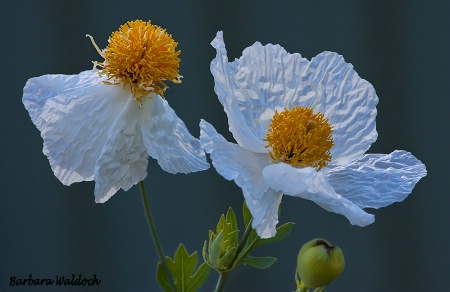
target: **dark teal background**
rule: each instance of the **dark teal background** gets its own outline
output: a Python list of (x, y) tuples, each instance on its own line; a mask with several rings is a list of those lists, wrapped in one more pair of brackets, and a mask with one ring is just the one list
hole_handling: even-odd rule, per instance
[[(345, 253), (347, 265), (343, 274), (326, 291), (447, 291), (450, 272), (450, 210), (449, 174), (450, 36), (449, 4), (445, 1), (363, 1), (359, 0), (323, 1), (118, 1), (10, 1), (2, 3), (0, 13), (1, 104), (0, 109), (1, 164), (0, 173), (0, 291), (83, 291), (79, 288), (62, 290), (55, 287), (9, 287), (9, 277), (27, 278), (30, 273), (36, 278), (53, 278), (57, 275), (81, 274), (90, 278), (94, 273), (102, 281), (100, 286), (90, 287), (89, 291), (160, 291), (155, 279), (157, 257), (146, 222), (138, 188), (119, 192), (105, 204), (94, 204), (93, 182), (84, 182), (65, 187), (55, 178), (42, 151), (42, 140), (21, 102), (22, 90), (28, 78), (51, 73), (75, 74), (92, 67), (92, 60), (102, 60), (84, 34), (91, 34), (101, 48), (105, 48), (109, 34), (127, 21), (137, 19), (149, 20), (167, 29), (179, 43), (183, 84), (170, 86), (165, 97), (194, 135), (199, 136), (199, 119), (204, 118), (231, 141), (225, 114), (213, 90), (214, 83), (208, 67), (216, 52), (209, 44), (218, 30), (223, 30), (230, 60), (239, 57), (243, 49), (256, 42), (281, 44), (289, 53), (299, 52), (308, 59), (325, 50), (339, 52), (353, 65), (360, 76), (373, 84), (379, 97), (377, 124), (379, 138), (368, 152), (389, 153), (397, 148), (410, 151), (427, 166), (428, 176), (420, 181), (410, 196), (403, 202), (378, 210), (367, 210), (376, 215), (376, 223), (364, 228), (351, 226), (344, 217), (327, 212), (311, 202), (285, 196), (280, 222), (292, 221), (297, 223), (290, 237), (283, 242), (257, 249), (254, 255), (272, 255), (279, 261), (267, 271), (239, 266), (229, 278), (225, 291), (293, 291), (296, 256), (301, 244), (315, 237), (323, 237), (340, 246)], [(190, 252), (201, 249), (210, 229), (214, 228), (220, 215), (231, 205), (239, 215), (243, 200), (241, 190), (232, 182), (225, 181), (214, 169), (189, 175), (172, 175), (164, 172), (151, 159), (146, 181), (155, 218), (166, 254), (171, 255), (182, 241)], [(214, 271), (201, 291), (212, 291), (218, 275)]]

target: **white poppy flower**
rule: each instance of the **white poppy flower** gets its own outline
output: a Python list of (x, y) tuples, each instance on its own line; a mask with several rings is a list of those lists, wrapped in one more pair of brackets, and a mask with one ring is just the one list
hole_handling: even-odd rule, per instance
[(234, 180), (242, 189), (247, 205), (253, 216), (253, 227), (261, 238), (269, 238), (275, 236), (278, 219), (277, 212), (282, 194), (303, 198), (313, 201), (325, 209), (346, 216), (352, 225), (365, 226), (374, 222), (374, 216), (365, 212), (362, 208), (380, 208), (405, 199), (419, 179), (426, 175), (425, 166), (407, 151), (396, 150), (390, 154), (364, 154), (377, 138), (375, 124), (377, 97), (372, 85), (359, 77), (350, 64), (346, 63), (340, 55), (330, 52), (321, 53), (309, 61), (298, 54), (289, 54), (281, 46), (269, 44), (264, 47), (258, 42), (244, 50), (241, 58), (228, 62), (222, 32), (218, 32), (212, 43), (218, 54), (211, 64), (211, 69), (215, 82), (215, 91), (228, 117), (229, 128), (238, 144), (228, 142), (210, 124), (203, 120), (200, 124), (201, 129), (200, 144), (210, 156), (217, 171), (228, 180)]
[(24, 88), (23, 102), (33, 122), (41, 133), (44, 143), (43, 152), (48, 158), (55, 175), (63, 184), (69, 185), (75, 182), (95, 180), (95, 201), (102, 203), (106, 201), (120, 189), (128, 190), (147, 176), (148, 156), (156, 159), (163, 170), (172, 173), (186, 173), (208, 169), (209, 165), (198, 140), (193, 137), (163, 97), (164, 91), (167, 87), (163, 81), (167, 80), (180, 83), (178, 72), (180, 51), (176, 51), (177, 44), (165, 30), (148, 22), (134, 21), (123, 25), (110, 36), (108, 46), (102, 51), (93, 43), (105, 61), (100, 63), (94, 62), (95, 66), (101, 68), (82, 72), (77, 75), (46, 75), (29, 79)]

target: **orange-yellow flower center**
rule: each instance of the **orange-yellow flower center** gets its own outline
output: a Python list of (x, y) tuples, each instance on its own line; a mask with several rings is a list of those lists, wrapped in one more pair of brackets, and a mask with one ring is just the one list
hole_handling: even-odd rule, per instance
[(314, 114), (312, 108), (297, 106), (291, 109), (286, 109), (281, 112), (275, 112), (265, 138), (268, 144), (265, 147), (269, 149), (269, 153), (274, 163), (282, 162), (287, 163), (295, 167), (312, 167), (318, 170), (327, 165), (331, 160), (330, 150), (333, 146), (332, 127), (322, 113), (318, 113)]
[(109, 37), (107, 46), (104, 50), (100, 51), (91, 37), (93, 43), (99, 53), (106, 60), (94, 63), (103, 69), (98, 74), (107, 76), (107, 84), (122, 84), (131, 86), (131, 91), (136, 100), (142, 103), (142, 98), (151, 92), (158, 94), (164, 97), (164, 91), (169, 87), (163, 82), (167, 80), (176, 83), (180, 83), (179, 66), (180, 59), (179, 58), (180, 50), (176, 51), (177, 43), (173, 40), (171, 35), (167, 33), (165, 29), (147, 22), (138, 20), (128, 22), (122, 26)]

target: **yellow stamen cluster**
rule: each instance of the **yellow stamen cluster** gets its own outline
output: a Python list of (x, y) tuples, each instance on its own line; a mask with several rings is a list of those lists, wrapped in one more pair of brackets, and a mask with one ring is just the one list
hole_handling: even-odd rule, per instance
[(119, 30), (112, 33), (108, 40), (109, 43), (103, 51), (100, 51), (91, 37), (93, 43), (97, 50), (104, 59), (104, 62), (96, 62), (95, 64), (103, 69), (99, 73), (108, 77), (106, 84), (119, 84), (130, 85), (132, 93), (136, 100), (142, 103), (142, 98), (151, 92), (158, 94), (164, 97), (164, 91), (169, 87), (163, 82), (166, 80), (176, 83), (180, 83), (179, 66), (180, 59), (178, 57), (181, 51), (176, 49), (178, 43), (173, 40), (171, 35), (167, 33), (165, 29), (147, 22), (137, 20), (128, 22), (120, 27)]
[(296, 106), (290, 110), (286, 109), (279, 113), (275, 112), (265, 138), (268, 143), (265, 147), (269, 149), (269, 153), (274, 163), (282, 162), (287, 163), (295, 167), (313, 167), (318, 170), (327, 165), (331, 160), (330, 150), (333, 146), (332, 127), (322, 113), (318, 113), (314, 114), (312, 108)]

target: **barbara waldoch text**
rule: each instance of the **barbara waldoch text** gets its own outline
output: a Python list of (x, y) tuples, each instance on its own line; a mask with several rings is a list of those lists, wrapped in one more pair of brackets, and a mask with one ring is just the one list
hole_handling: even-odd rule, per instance
[(29, 274), (28, 278), (18, 278), (14, 276), (10, 277), (10, 286), (95, 286), (100, 285), (101, 281), (98, 279), (96, 274), (89, 278), (85, 277), (81, 274), (76, 275), (72, 274), (71, 276), (57, 275), (53, 278), (36, 278), (31, 274)]

